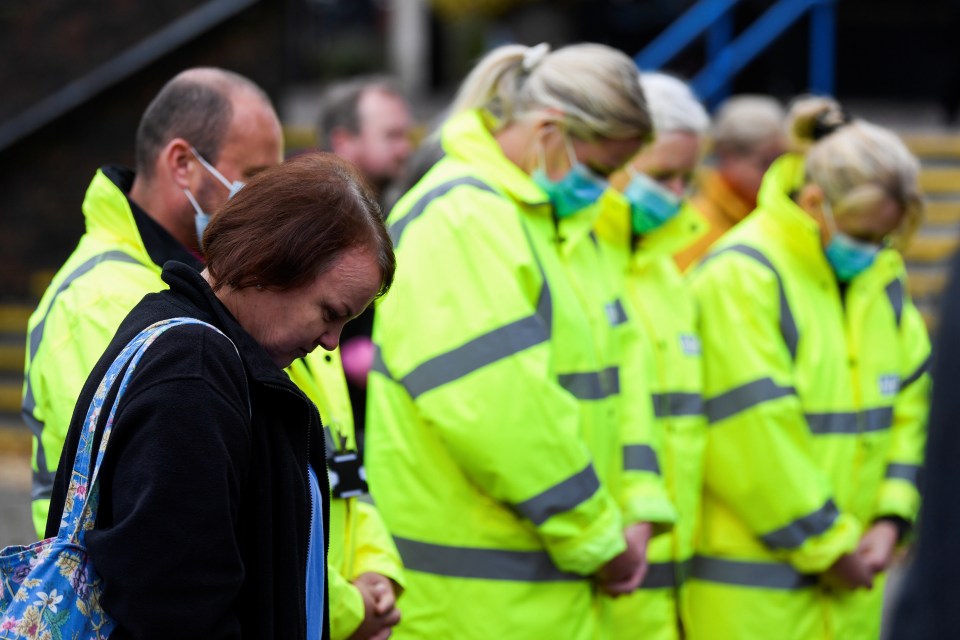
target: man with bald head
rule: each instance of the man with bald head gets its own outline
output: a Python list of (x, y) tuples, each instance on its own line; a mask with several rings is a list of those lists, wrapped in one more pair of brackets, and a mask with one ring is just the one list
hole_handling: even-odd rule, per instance
[(103, 166), (93, 177), (82, 206), (86, 229), (75, 250), (55, 276), (29, 321), (22, 414), (33, 433), (33, 519), (38, 534), (43, 538), (54, 477), (75, 402), (86, 379), (126, 315), (145, 294), (167, 288), (160, 276), (163, 263), (172, 259), (202, 268), (201, 235), (210, 215), (256, 173), (281, 162), (283, 151), (281, 125), (268, 97), (255, 83), (238, 74), (215, 68), (193, 68), (178, 74), (163, 87), (142, 115), (135, 141), (135, 171), (112, 165)]

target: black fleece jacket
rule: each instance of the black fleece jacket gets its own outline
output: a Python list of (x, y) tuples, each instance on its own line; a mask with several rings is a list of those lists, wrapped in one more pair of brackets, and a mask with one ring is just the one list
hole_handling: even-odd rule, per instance
[[(83, 419), (98, 384), (119, 352), (140, 330), (159, 320), (184, 316), (200, 319), (219, 328), (236, 346), (206, 326), (184, 325), (168, 330), (151, 345), (136, 369), (119, 404), (100, 474), (101, 497), (95, 528), (86, 535), (87, 549), (104, 585), (103, 607), (119, 624), (112, 638), (244, 638), (288, 640), (305, 639), (305, 583), (311, 512), (307, 463), (314, 465), (320, 481), (325, 523), (329, 523), (323, 435), (317, 410), (225, 308), (201, 276), (185, 264), (168, 261), (162, 275), (170, 290), (147, 295), (129, 314), (81, 391), (58, 469), (47, 527), (47, 536), (57, 533)], [(95, 452), (104, 427), (101, 419), (94, 445)], [(105, 404), (104, 418), (115, 394), (110, 393)], [(324, 638), (330, 636), (325, 614)]]

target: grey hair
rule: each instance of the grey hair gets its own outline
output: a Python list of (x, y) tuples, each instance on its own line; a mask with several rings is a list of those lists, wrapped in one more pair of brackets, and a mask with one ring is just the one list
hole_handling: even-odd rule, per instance
[(636, 137), (649, 140), (652, 132), (652, 124), (645, 97), (637, 79), (637, 68), (631, 59), (622, 52), (604, 45), (582, 42), (551, 51), (545, 46), (504, 45), (493, 50), (478, 63), (463, 82), (450, 110), (451, 115), (478, 108), (486, 109), (497, 118), (502, 127), (548, 109), (561, 113), (561, 125), (575, 137), (585, 140), (598, 138), (625, 139)]
[(783, 137), (784, 133), (785, 110), (777, 100), (769, 96), (748, 94), (734, 95), (725, 101), (718, 109), (714, 115), (712, 134), (715, 149), (720, 152), (743, 155), (751, 153), (759, 146), (769, 140)]
[(710, 119), (705, 109), (686, 82), (669, 74), (657, 72), (645, 72), (640, 75), (640, 83), (648, 104), (656, 132), (688, 132), (700, 137), (706, 134), (710, 125)]
[(137, 174), (148, 180), (152, 177), (156, 160), (160, 152), (167, 143), (175, 138), (185, 139), (209, 162), (216, 164), (233, 116), (232, 97), (239, 92), (250, 92), (262, 99), (265, 104), (272, 105), (269, 97), (259, 86), (244, 76), (218, 68), (199, 67), (184, 71), (168, 81), (147, 107), (138, 126), (135, 145), (135, 158)]

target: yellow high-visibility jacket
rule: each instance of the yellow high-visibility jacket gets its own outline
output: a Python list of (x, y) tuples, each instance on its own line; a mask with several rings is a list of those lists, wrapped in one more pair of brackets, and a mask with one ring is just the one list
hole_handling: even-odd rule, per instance
[[(376, 573), (392, 579), (401, 589), (405, 583), (399, 554), (376, 508), (364, 494), (330, 499), (329, 546), (327, 553), (330, 627), (332, 640), (347, 639), (363, 621), (365, 611), (361, 593), (350, 583), (363, 573)], [(316, 351), (296, 361), (287, 369), (292, 381), (316, 404), (323, 419), (328, 465), (335, 456), (358, 455), (352, 411), (338, 348), (334, 352)], [(336, 484), (331, 477), (331, 488)]]
[(441, 130), (445, 155), (397, 205), (388, 218), (398, 257), (398, 270), (392, 290), (379, 304), (373, 336), (378, 350), (368, 392), (368, 469), (372, 492), (403, 557), (408, 584), (401, 606), (404, 618), (395, 635), (400, 638), (595, 638), (599, 632), (596, 590), (589, 576), (622, 551), (624, 523), (644, 518), (643, 504), (620, 495), (632, 495), (629, 485), (614, 491), (609, 482), (622, 466), (623, 442), (616, 413), (619, 373), (602, 355), (604, 338), (595, 335), (596, 325), (565, 273), (562, 238), (569, 232), (587, 235), (594, 220), (585, 213), (557, 222), (543, 190), (504, 156), (480, 111), (454, 116)]
[[(677, 247), (688, 244), (705, 229), (702, 220), (688, 204), (673, 220), (635, 240), (631, 231), (628, 205), (617, 192), (609, 192), (595, 230), (612, 272), (623, 281), (628, 312), (636, 329), (632, 334), (633, 342), (622, 345), (625, 356), (635, 361), (623, 367), (633, 366), (646, 379), (656, 418), (656, 441), (660, 442), (659, 454), (649, 460), (650, 470), (662, 475), (669, 499), (679, 514), (673, 528), (655, 533), (647, 549), (650, 568), (640, 590), (628, 596), (607, 600), (612, 638), (677, 639), (681, 637), (682, 600), (681, 591), (693, 554), (693, 540), (701, 492), (702, 459), (706, 438), (706, 422), (702, 408), (702, 378), (701, 355), (693, 296), (672, 257)], [(624, 401), (631, 405), (648, 404), (649, 399), (624, 394)]]
[(690, 586), (691, 638), (768, 638), (799, 639), (832, 638), (857, 640), (879, 636), (883, 578), (878, 579), (872, 591), (836, 592), (819, 586), (817, 575), (830, 567), (842, 554), (855, 550), (862, 533), (878, 518), (892, 515), (912, 522), (919, 506), (916, 476), (922, 462), (928, 404), (930, 345), (922, 319), (905, 291), (905, 269), (899, 253), (884, 249), (871, 267), (841, 289), (824, 255), (818, 224), (788, 197), (803, 182), (803, 158), (791, 155), (780, 158), (765, 177), (758, 210), (725, 237), (692, 276), (699, 307), (704, 354), (705, 407), (709, 422), (701, 525)]
[(22, 414), (33, 434), (33, 467), (32, 512), (34, 525), (41, 539), (45, 531), (50, 498), (57, 467), (77, 398), (89, 374), (112, 339), (120, 323), (145, 294), (169, 288), (160, 277), (161, 265), (155, 264), (146, 248), (123, 188), (117, 182), (132, 181), (132, 176), (112, 168), (97, 171), (86, 193), (82, 206), (86, 230), (75, 250), (54, 277), (28, 323)]

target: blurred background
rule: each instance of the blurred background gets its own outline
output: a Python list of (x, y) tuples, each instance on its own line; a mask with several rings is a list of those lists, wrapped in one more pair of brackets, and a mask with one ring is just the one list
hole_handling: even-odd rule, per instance
[(635, 57), (641, 69), (664, 69), (688, 79), (711, 108), (731, 93), (765, 93), (785, 101), (804, 92), (833, 93), (858, 116), (895, 128), (923, 161), (923, 184), (930, 202), (926, 224), (907, 253), (911, 290), (932, 330), (936, 331), (939, 295), (946, 278), (946, 266), (960, 239), (960, 138), (955, 129), (960, 98), (960, 0), (422, 0), (166, 0), (160, 3), (131, 0), (6, 0), (0, 4), (0, 264), (0, 546), (33, 539), (29, 523), (29, 433), (19, 418), (26, 322), (51, 277), (73, 249), (84, 228), (79, 204), (96, 169), (105, 163), (133, 164), (133, 139), (140, 115), (161, 86), (181, 69), (199, 65), (221, 66), (252, 78), (271, 95), (284, 125), (287, 154), (313, 147), (318, 96), (330, 82), (355, 75), (385, 72), (396, 76), (407, 93), (421, 132), (428, 130), (468, 70), (486, 50), (506, 42), (563, 44), (581, 41), (605, 42)]

